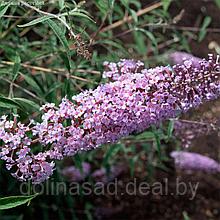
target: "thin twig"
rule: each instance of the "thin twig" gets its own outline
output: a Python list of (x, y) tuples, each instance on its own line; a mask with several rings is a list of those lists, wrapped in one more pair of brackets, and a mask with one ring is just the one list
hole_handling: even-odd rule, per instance
[(210, 127), (215, 130), (219, 129), (218, 128), (218, 126), (216, 127), (217, 126), (213, 123), (207, 122), (194, 121), (183, 119), (174, 119), (175, 121), (184, 122), (182, 123), (196, 124)]
[(30, 18), (28, 19), (32, 18), (35, 19), (36, 18), (40, 18), (40, 16), (20, 16), (8, 15), (4, 15), (1, 17), (6, 18), (17, 19)]
[[(184, 31), (199, 32), (201, 31), (201, 28), (199, 27), (194, 27), (180, 26), (176, 26), (173, 25), (165, 27), (165, 29), (179, 30)], [(220, 28), (207, 28), (206, 30), (207, 32), (216, 33), (220, 33)]]
[[(153, 29), (157, 29), (161, 28), (169, 30), (174, 30), (185, 31), (198, 32), (202, 29), (199, 27), (194, 27), (180, 26), (172, 25), (165, 23), (163, 24), (145, 24), (140, 26), (140, 28), (149, 27), (151, 27)], [(114, 38), (121, 37), (130, 33), (137, 30), (138, 27), (135, 28), (131, 29), (130, 29), (120, 33), (114, 36)], [(220, 33), (220, 28), (208, 28), (205, 30), (209, 33)]]
[[(43, 67), (33, 66), (26, 64), (22, 64), (21, 62), (21, 66), (25, 68), (29, 68), (33, 70), (45, 72), (43, 73), (52, 73), (57, 75), (61, 75), (65, 77), (70, 77), (70, 78), (82, 81), (87, 82), (93, 83), (93, 81), (77, 76), (71, 75), (70, 76), (64, 72), (54, 70), (54, 69), (45, 68)], [(5, 65), (10, 65), (10, 66), (14, 65), (14, 62), (8, 61), (0, 61), (0, 63), (4, 64)], [(78, 72), (82, 71), (81, 72), (85, 70), (81, 70)]]
[[(95, 75), (99, 75), (102, 73), (100, 71), (85, 69), (75, 69), (75, 72), (84, 73), (85, 74), (90, 73)], [(62, 69), (56, 69), (57, 71), (61, 71), (62, 72), (66, 70)]]
[[(126, 17), (122, 20), (120, 20), (100, 30), (100, 32), (105, 32), (116, 28), (126, 23), (132, 22), (133, 18), (132, 16), (127, 16), (129, 17)], [(154, 4), (138, 11), (136, 14), (137, 18), (138, 17), (151, 11), (162, 6), (162, 2), (158, 2)]]

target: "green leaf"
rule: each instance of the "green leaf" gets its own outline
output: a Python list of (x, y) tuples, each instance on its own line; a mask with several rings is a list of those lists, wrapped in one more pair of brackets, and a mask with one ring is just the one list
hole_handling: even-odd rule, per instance
[(24, 204), (28, 203), (38, 195), (36, 194), (37, 195), (25, 196), (14, 196), (2, 198), (0, 198), (0, 210), (10, 209)]
[(14, 78), (13, 76), (13, 81), (16, 79), (19, 71), (20, 67), (21, 60), (19, 55), (17, 54), (15, 58), (15, 63), (13, 67), (13, 71), (12, 71)]
[(210, 24), (212, 20), (212, 18), (210, 16), (206, 16), (204, 20), (201, 28), (199, 34), (198, 41), (201, 42), (205, 37), (207, 32), (206, 28), (207, 30), (207, 28)]
[(215, 0), (216, 5), (220, 8), (220, 0)]
[(70, 60), (68, 54), (64, 53), (65, 52), (60, 52), (60, 54), (59, 54), (64, 63), (65, 66), (70, 73), (71, 67), (71, 65)]
[(85, 212), (87, 219), (88, 220), (92, 220), (93, 218), (92, 211), (94, 208), (92, 204), (88, 202), (86, 202), (85, 208)]
[(175, 121), (171, 120), (169, 122), (168, 129), (168, 133), (167, 131), (168, 135), (168, 139), (172, 137), (173, 132), (174, 128), (174, 122)]
[(130, 9), (130, 12), (133, 19), (136, 24), (138, 21), (138, 17), (136, 11), (135, 11), (132, 9)]
[(183, 214), (184, 220), (190, 220), (190, 218), (185, 210), (184, 212), (183, 210)]
[(135, 164), (138, 160), (138, 155), (135, 156), (129, 159), (130, 174), (132, 178), (133, 176), (134, 178)]
[(63, 0), (59, 0), (59, 6), (60, 10), (64, 9), (65, 1)]
[(4, 15), (9, 7), (10, 4), (5, 4), (7, 5), (0, 6), (0, 19), (3, 15), (4, 17)]
[(105, 15), (107, 12), (109, 8), (109, 4), (108, 0), (96, 0), (95, 3), (98, 8), (101, 12), (101, 13)]
[(19, 27), (27, 27), (38, 24), (39, 23), (41, 23), (53, 17), (49, 16), (42, 16), (42, 17), (35, 19), (25, 24), (21, 25), (16, 25)]
[[(0, 44), (0, 48), (4, 50), (6, 58), (10, 60), (12, 60), (12, 57), (16, 56), (15, 55), (15, 51), (13, 47), (8, 45), (7, 43), (7, 45), (3, 44)], [(1, 30), (0, 32), (0, 37), (1, 35)]]
[(83, 171), (82, 162), (83, 162), (81, 157), (80, 154), (76, 154), (73, 159), (74, 159), (74, 163), (77, 168), (79, 168), (80, 172), (83, 173)]
[(155, 37), (152, 33), (152, 32), (149, 31), (142, 28), (135, 28), (136, 31), (140, 31), (144, 33), (151, 41), (153, 45), (155, 50), (157, 51), (157, 41)]
[(29, 107), (35, 108), (37, 110), (41, 109), (40, 108), (40, 106), (36, 103), (30, 100), (23, 98), (15, 98), (12, 100), (14, 100), (19, 103), (19, 104), (23, 106), (27, 106), (27, 109), (29, 109)]
[(74, 16), (83, 17), (95, 23), (95, 21), (90, 17), (84, 13), (83, 13), (80, 11), (73, 11), (69, 13), (69, 15)]
[(0, 108), (6, 108), (10, 109), (13, 108), (20, 108), (21, 106), (13, 100), (9, 98), (4, 97), (0, 97)]
[(135, 42), (134, 42), (138, 53), (142, 54), (140, 55), (145, 55), (147, 51), (146, 41), (146, 37), (145, 34), (139, 31), (134, 31), (133, 33)]
[(109, 0), (109, 4), (110, 8), (113, 8), (115, 3), (115, 0)]
[(55, 34), (59, 39), (62, 44), (65, 48), (67, 50), (69, 50), (69, 45), (64, 33), (63, 32), (61, 28), (60, 28), (58, 24), (50, 19), (49, 18), (46, 22), (54, 32)]
[(23, 74), (21, 74), (24, 78), (24, 79), (35, 91), (36, 92), (40, 93), (41, 95), (42, 91), (40, 87), (34, 79), (34, 78), (31, 77), (27, 75)]
[(173, 0), (162, 0), (163, 7), (164, 11), (167, 11), (172, 1)]
[(117, 154), (117, 153), (121, 148), (120, 144), (112, 146), (111, 146), (104, 156), (103, 163), (104, 166), (107, 166), (109, 163), (110, 158), (113, 156)]
[(121, 0), (121, 2), (128, 10), (129, 8), (129, 0)]
[(157, 130), (155, 126), (152, 126), (154, 135), (155, 136), (156, 148), (158, 155), (158, 156), (161, 161), (161, 140), (159, 131)]
[(135, 137), (136, 140), (146, 139), (146, 141), (150, 140), (154, 140), (155, 138), (155, 137), (154, 133), (150, 131), (145, 131), (147, 132), (142, 132), (142, 133), (136, 136)]

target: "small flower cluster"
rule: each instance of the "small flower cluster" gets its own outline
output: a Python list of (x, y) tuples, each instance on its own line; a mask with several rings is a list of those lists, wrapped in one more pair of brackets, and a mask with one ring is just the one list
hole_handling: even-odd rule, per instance
[[(47, 179), (53, 172), (55, 159), (62, 160), (64, 156), (71, 156), (81, 151), (94, 149), (103, 144), (116, 142), (121, 138), (130, 134), (140, 132), (152, 125), (160, 123), (162, 120), (175, 117), (179, 114), (199, 105), (205, 101), (216, 98), (220, 95), (220, 85), (219, 76), (220, 64), (211, 55), (208, 61), (202, 60), (199, 64), (199, 68), (195, 67), (190, 60), (185, 60), (183, 64), (177, 64), (172, 67), (158, 67), (150, 69), (144, 69), (143, 65), (140, 61), (136, 62), (132, 60), (122, 60), (118, 64), (110, 63), (104, 63), (107, 69), (104, 74), (107, 77), (113, 79), (113, 82), (98, 86), (95, 90), (89, 90), (81, 93), (73, 97), (71, 101), (64, 97), (57, 110), (54, 104), (47, 104), (42, 107), (42, 122), (33, 124), (26, 126), (16, 122), (9, 121), (4, 117), (1, 122), (0, 139), (2, 143), (0, 149), (0, 159), (5, 160), (8, 168), (12, 170), (14, 176), (21, 180), (32, 180), (33, 183), (39, 183)], [(37, 144), (43, 145), (42, 152), (34, 154), (30, 151), (30, 147)]]
[(112, 166), (111, 167), (108, 173), (105, 168), (103, 168), (97, 169), (92, 172), (91, 171), (91, 164), (86, 162), (83, 162), (81, 165), (81, 169), (78, 168), (74, 166), (69, 166), (65, 167), (62, 171), (62, 175), (70, 182), (81, 182), (83, 181), (90, 175), (95, 182), (101, 182), (105, 184), (112, 181), (119, 176), (126, 170), (126, 166), (125, 165), (120, 163)]
[(174, 135), (182, 140), (181, 141), (182, 146), (187, 148), (192, 145), (193, 140), (205, 135), (209, 135), (218, 131), (218, 126), (213, 123), (208, 123), (192, 121), (183, 120), (179, 120), (175, 122), (174, 127)]
[(103, 73), (103, 78), (108, 78), (114, 81), (117, 81), (121, 75), (128, 74), (140, 73), (143, 68), (144, 70), (144, 63), (140, 61), (138, 61), (122, 59), (121, 61), (117, 63), (111, 62), (104, 62), (105, 71)]
[(220, 164), (216, 161), (210, 158), (197, 153), (186, 152), (180, 151), (173, 151), (172, 153), (171, 151), (171, 156), (174, 160), (176, 168), (179, 169), (194, 171), (205, 171), (209, 173), (211, 173), (220, 172)]
[(30, 148), (32, 141), (28, 136), (28, 133), (31, 132), (30, 124), (26, 126), (19, 122), (17, 123), (16, 116), (14, 117), (14, 121), (8, 120), (6, 116), (2, 116), (0, 119), (0, 141), (5, 144), (0, 148), (0, 158), (6, 161), (6, 168), (9, 170), (13, 170), (15, 167), (15, 172), (11, 174), (18, 179), (24, 181), (30, 179), (35, 183), (42, 182), (52, 175), (53, 171), (55, 165), (54, 162), (47, 162), (46, 157), (40, 154), (33, 155)]
[(74, 166), (69, 166), (65, 167), (62, 171), (62, 175), (67, 178), (68, 181), (73, 182), (79, 182), (84, 181), (86, 177), (90, 174), (91, 170), (91, 165), (89, 163), (85, 162), (84, 161), (81, 165), (81, 169)]

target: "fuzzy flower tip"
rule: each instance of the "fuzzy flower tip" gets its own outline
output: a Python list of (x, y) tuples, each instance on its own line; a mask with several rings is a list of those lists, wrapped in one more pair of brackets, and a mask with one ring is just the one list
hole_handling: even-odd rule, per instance
[(70, 182), (81, 182), (83, 181), (91, 174), (91, 176), (95, 182), (101, 182), (105, 184), (112, 181), (117, 177), (124, 171), (126, 170), (126, 166), (122, 164), (118, 164), (111, 166), (109, 172), (104, 168), (97, 169), (91, 173), (91, 165), (89, 163), (83, 162), (80, 170), (79, 168), (78, 168), (74, 166), (69, 166), (65, 167), (62, 171), (62, 175)]
[(86, 177), (90, 174), (91, 170), (91, 165), (89, 163), (83, 162), (81, 166), (81, 169), (74, 166), (70, 166), (66, 167), (62, 170), (62, 175), (66, 177), (68, 181), (73, 182), (79, 182), (84, 181)]
[(172, 153), (171, 151), (171, 156), (174, 160), (176, 168), (181, 169), (195, 171), (205, 171), (211, 173), (216, 172), (220, 172), (220, 164), (214, 160), (210, 158), (197, 153), (186, 152), (180, 151), (173, 151)]
[[(57, 109), (54, 104), (47, 104), (42, 107), (42, 121), (31, 123), (28, 125), (17, 123), (16, 119), (11, 121), (4, 115), (0, 120), (0, 159), (6, 161), (7, 169), (12, 171), (14, 177), (22, 181), (31, 180), (34, 184), (42, 182), (46, 180), (52, 175), (54, 168), (54, 160), (61, 160), (66, 156), (72, 156), (78, 152), (94, 149), (103, 144), (116, 142), (121, 138), (127, 135), (143, 131), (153, 124), (158, 124), (163, 120), (175, 117), (180, 113), (188, 110), (206, 101), (219, 97), (220, 93), (220, 82), (219, 78), (220, 70), (220, 65), (217, 59), (210, 55), (209, 60), (203, 60), (199, 62), (199, 68), (195, 67), (190, 60), (172, 67), (158, 67), (151, 69), (144, 69), (143, 65), (140, 61), (136, 62), (132, 60), (123, 60), (118, 63), (105, 63), (105, 75), (113, 78), (113, 82), (98, 86), (95, 90), (89, 90), (81, 93), (73, 97), (71, 101), (64, 98)], [(35, 154), (30, 150), (34, 146), (39, 146), (41, 144), (43, 151)]]
[(187, 65), (187, 62), (190, 62), (190, 65), (193, 65), (195, 67), (200, 68), (200, 63), (202, 60), (203, 59), (194, 56), (185, 52), (181, 52), (177, 51), (178, 52), (174, 52), (170, 54), (169, 54), (168, 58), (172, 65), (173, 64), (184, 64), (185, 61)]

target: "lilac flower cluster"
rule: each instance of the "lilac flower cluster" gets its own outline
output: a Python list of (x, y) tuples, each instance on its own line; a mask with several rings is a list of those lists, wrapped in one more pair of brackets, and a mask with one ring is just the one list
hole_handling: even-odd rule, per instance
[(218, 127), (211, 123), (195, 122), (197, 121), (178, 120), (180, 121), (176, 121), (174, 125), (174, 134), (175, 136), (180, 138), (182, 146), (187, 148), (192, 145), (193, 140), (205, 135), (209, 135), (218, 131)]
[(128, 74), (140, 73), (143, 68), (144, 70), (144, 63), (140, 61), (138, 61), (122, 59), (121, 61), (117, 63), (111, 62), (104, 62), (105, 71), (103, 73), (103, 78), (108, 78), (114, 81), (117, 81), (121, 75)]
[(197, 153), (186, 152), (180, 151), (174, 151), (172, 152), (171, 153), (171, 157), (174, 159), (176, 168), (181, 169), (195, 171), (205, 171), (211, 173), (216, 172), (220, 172), (220, 164), (216, 161), (210, 158)]
[[(121, 138), (130, 134), (140, 132), (152, 125), (160, 122), (165, 119), (176, 117), (179, 113), (184, 112), (208, 100), (216, 98), (220, 95), (220, 84), (219, 77), (220, 63), (211, 55), (208, 61), (202, 60), (199, 64), (199, 68), (195, 67), (190, 60), (185, 60), (183, 64), (177, 64), (172, 67), (158, 67), (151, 69), (144, 69), (143, 65), (140, 61), (136, 62), (132, 60), (122, 60), (118, 64), (110, 63), (105, 63), (106, 70), (103, 74), (115, 81), (98, 86), (95, 90), (89, 90), (81, 93), (73, 97), (71, 102), (65, 97), (57, 109), (54, 104), (45, 104), (41, 109), (43, 112), (41, 122), (30, 124), (26, 126), (15, 121), (10, 121), (5, 117), (1, 118), (0, 133), (0, 139), (1, 143), (0, 152), (0, 159), (5, 160), (7, 164), (7, 168), (12, 171), (13, 175), (20, 180), (30, 180), (35, 184), (45, 181), (53, 172), (55, 159), (61, 160), (66, 156), (71, 156), (81, 151), (94, 149), (103, 144), (116, 142)], [(42, 152), (34, 154), (30, 148), (38, 144), (42, 145)]]
[(36, 183), (41, 182), (48, 178), (48, 176), (52, 176), (54, 166), (54, 162), (47, 162), (46, 157), (42, 154), (32, 155), (30, 147), (32, 140), (28, 137), (28, 133), (31, 132), (30, 124), (26, 126), (16, 121), (16, 116), (14, 121), (7, 120), (7, 116), (2, 116), (0, 119), (0, 141), (5, 144), (0, 148), (0, 158), (6, 161), (6, 168), (9, 170), (15, 168), (15, 172), (12, 175), (22, 181), (30, 179)]

